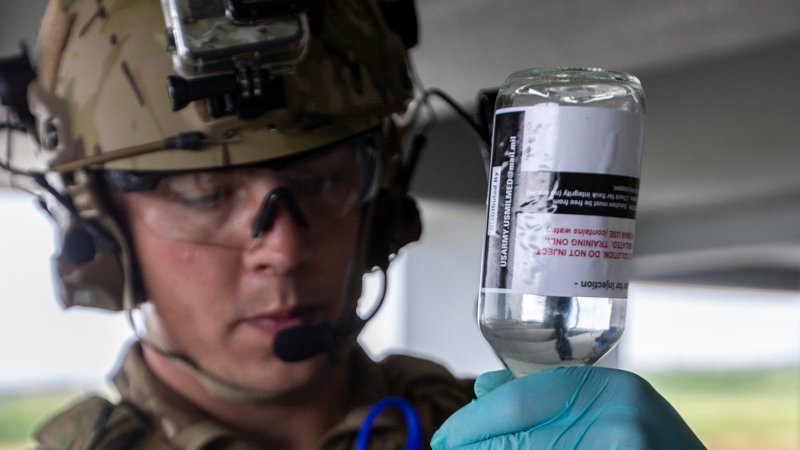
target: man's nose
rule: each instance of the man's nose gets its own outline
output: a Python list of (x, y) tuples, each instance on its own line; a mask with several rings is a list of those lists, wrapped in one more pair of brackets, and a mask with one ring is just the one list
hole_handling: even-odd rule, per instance
[(244, 255), (246, 266), (258, 271), (273, 269), (281, 272), (291, 270), (309, 257), (309, 249), (307, 241), (308, 235), (304, 232), (309, 226), (306, 218), (301, 210), (293, 193), (285, 187), (279, 187), (269, 192), (264, 198), (256, 215), (251, 224), (251, 243)]
[(263, 201), (259, 211), (255, 217), (252, 224), (252, 236), (255, 240), (260, 237), (265, 233), (271, 230), (277, 217), (281, 202), (297, 226), (308, 227), (309, 225), (297, 202), (293, 193), (287, 187), (278, 187), (269, 193)]

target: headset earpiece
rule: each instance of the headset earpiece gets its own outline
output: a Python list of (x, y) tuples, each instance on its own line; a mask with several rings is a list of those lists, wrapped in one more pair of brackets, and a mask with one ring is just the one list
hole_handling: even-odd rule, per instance
[(392, 258), (404, 245), (419, 239), (421, 235), (421, 224), (419, 212), (415, 201), (410, 195), (393, 196), (385, 190), (381, 190), (376, 200), (375, 213), (372, 223), (372, 230), (369, 243), (366, 262), (368, 270), (374, 267), (381, 267), (385, 272)]
[(415, 199), (408, 194), (408, 188), (424, 139), (413, 139), (411, 149), (404, 153), (408, 130), (398, 117), (390, 117), (383, 123), (382, 136), (385, 155), (390, 155), (384, 163), (384, 169), (382, 175), (385, 179), (374, 200), (373, 213), (366, 255), (366, 271), (378, 266), (386, 272), (392, 258), (406, 244), (419, 240), (422, 229), (419, 211)]
[(63, 259), (73, 266), (79, 266), (87, 263), (94, 259), (97, 253), (97, 250), (91, 234), (84, 226), (79, 226), (67, 230), (64, 237), (59, 259)]
[(122, 260), (123, 256), (118, 245), (110, 233), (95, 222), (85, 222), (72, 217), (65, 228), (61, 251), (56, 259), (56, 266), (60, 288), (60, 299), (65, 308), (76, 306), (91, 307), (114, 311), (123, 310), (124, 299), (125, 273)]

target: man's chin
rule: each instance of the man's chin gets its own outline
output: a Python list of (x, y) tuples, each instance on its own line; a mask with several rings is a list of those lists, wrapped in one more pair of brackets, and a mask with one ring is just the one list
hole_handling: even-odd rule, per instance
[(325, 381), (326, 374), (330, 374), (331, 365), (329, 355), (318, 355), (303, 361), (294, 363), (288, 363), (278, 360), (274, 355), (271, 362), (259, 364), (258, 368), (235, 374), (229, 382), (218, 378), (216, 383), (203, 383), (206, 388), (212, 395), (233, 400), (240, 400), (262, 402), (270, 402), (290, 399), (302, 393), (307, 393), (312, 386)]

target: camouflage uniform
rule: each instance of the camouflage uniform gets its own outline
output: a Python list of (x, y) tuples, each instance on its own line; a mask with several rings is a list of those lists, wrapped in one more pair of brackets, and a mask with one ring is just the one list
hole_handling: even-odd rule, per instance
[[(259, 444), (215, 421), (162, 384), (150, 371), (144, 362), (139, 344), (130, 349), (114, 381), (123, 399), (115, 404), (96, 396), (83, 400), (50, 420), (35, 434), (41, 449), (140, 449), (145, 450), (168, 449), (206, 450), (215, 449), (247, 450), (264, 449)], [(372, 404), (387, 396), (400, 396), (412, 402), (420, 417), (426, 446), (432, 434), (445, 419), (472, 398), (472, 381), (456, 380), (446, 369), (432, 362), (407, 356), (393, 355), (377, 363), (370, 360), (359, 347), (351, 353), (352, 378), (349, 411), (343, 421), (322, 436), (318, 448), (326, 450), (353, 450), (358, 430)], [(402, 449), (405, 441), (405, 426), (401, 416), (387, 410), (374, 422), (369, 449)]]

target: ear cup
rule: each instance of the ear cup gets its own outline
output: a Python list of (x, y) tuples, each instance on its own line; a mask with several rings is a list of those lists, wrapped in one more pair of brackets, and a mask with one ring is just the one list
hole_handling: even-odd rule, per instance
[(74, 266), (79, 266), (89, 262), (95, 258), (97, 252), (93, 237), (86, 228), (82, 226), (70, 228), (65, 234), (59, 258), (63, 258), (70, 264)]
[(376, 200), (375, 213), (372, 224), (366, 262), (367, 268), (380, 267), (385, 271), (388, 267), (391, 257), (397, 253), (403, 246), (420, 238), (422, 229), (419, 212), (415, 201), (410, 195), (394, 196), (382, 189)]
[[(117, 311), (123, 310), (124, 283), (125, 279), (122, 260), (122, 254), (115, 240), (113, 246), (106, 241), (113, 239), (109, 233), (94, 222), (88, 223), (72, 219), (65, 229), (61, 250), (55, 262), (60, 286), (60, 299), (64, 307), (81, 306)], [(91, 230), (86, 227), (91, 226)]]

